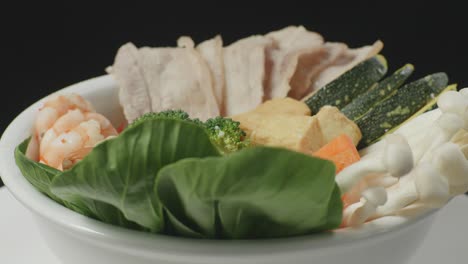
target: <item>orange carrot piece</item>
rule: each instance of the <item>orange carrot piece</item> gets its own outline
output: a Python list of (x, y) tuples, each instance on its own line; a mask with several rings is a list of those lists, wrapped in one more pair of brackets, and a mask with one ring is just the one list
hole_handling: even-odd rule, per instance
[(331, 141), (317, 151), (313, 153), (313, 156), (329, 160), (335, 163), (337, 173), (346, 167), (360, 160), (359, 154), (350, 137), (346, 134), (342, 134)]

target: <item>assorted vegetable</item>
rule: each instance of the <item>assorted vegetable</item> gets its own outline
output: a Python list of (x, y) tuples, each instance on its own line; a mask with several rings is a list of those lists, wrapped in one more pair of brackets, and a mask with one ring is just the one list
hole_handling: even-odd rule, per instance
[[(366, 221), (387, 216), (400, 215), (407, 217), (414, 217), (434, 208), (439, 208), (446, 204), (450, 198), (465, 193), (468, 189), (468, 152), (467, 115), (468, 98), (461, 92), (445, 92), (440, 96), (438, 101), (439, 109), (435, 110), (408, 123), (373, 146), (365, 154), (362, 160), (348, 167), (338, 174), (336, 179), (341, 190), (345, 193), (347, 187), (352, 186), (353, 189), (345, 194), (345, 199), (344, 222), (349, 223), (362, 224)], [(385, 158), (381, 160), (388, 166), (388, 171), (369, 171), (366, 160), (378, 156)], [(368, 211), (353, 210), (364, 206), (361, 200), (374, 200), (373, 205), (385, 198), (386, 202)], [(372, 190), (376, 185), (385, 189), (379, 191), (378, 197), (365, 195), (366, 190)], [(398, 181), (388, 181), (389, 176), (400, 177)], [(350, 180), (354, 180), (358, 178), (363, 179), (358, 183), (350, 184)], [(427, 134), (421, 137), (421, 131)], [(397, 141), (400, 147), (395, 148)], [(381, 153), (386, 153), (382, 157)], [(390, 151), (393, 147), (394, 151)]]
[(361, 63), (321, 89), (305, 100), (312, 113), (317, 113), (325, 106), (336, 106), (347, 117), (359, 126), (362, 136), (358, 147), (361, 149), (373, 143), (387, 133), (392, 132), (405, 122), (432, 108), (437, 101), (437, 97), (445, 91), (454, 90), (457, 86), (447, 86), (449, 77), (444, 73), (436, 73), (410, 83), (403, 85), (406, 80), (410, 77), (414, 70), (414, 66), (410, 64), (405, 65), (390, 76), (378, 82), (386, 74), (387, 64), (383, 56), (378, 55)]
[[(31, 138), (24, 141), (15, 150), (16, 163), (27, 180), (40, 191), (64, 206), (100, 221), (132, 229), (178, 236), (215, 239), (251, 239), (295, 236), (348, 227), (355, 227), (396, 215), (408, 217), (442, 206), (452, 197), (468, 191), (468, 88), (456, 92), (456, 85), (447, 86), (449, 77), (444, 73), (435, 73), (404, 85), (415, 69), (408, 63), (381, 81), (387, 71), (387, 61), (379, 53), (383, 43), (354, 50), (335, 44), (324, 45), (320, 36), (301, 27), (290, 27), (281, 31), (245, 39), (223, 49), (220, 37), (208, 41), (195, 48), (191, 38), (179, 38), (179, 48), (163, 49), (138, 49), (129, 43), (122, 47), (110, 72), (114, 74), (120, 85), (120, 101), (130, 125), (116, 128), (87, 101), (79, 95), (56, 95), (48, 99), (39, 111)], [(164, 61), (157, 65), (146, 62), (167, 57), (167, 51), (171, 55), (169, 71), (162, 73), (154, 70), (164, 66)], [(313, 92), (301, 101), (283, 97), (287, 94), (296, 95)], [(217, 116), (212, 113), (227, 113), (232, 117)], [(186, 78), (178, 78), (174, 72), (186, 74)], [(306, 50), (303, 43), (315, 44)], [(255, 89), (254, 96), (248, 97), (250, 89)], [(420, 115), (434, 108), (436, 102), (439, 109)], [(319, 89), (313, 88), (319, 83), (326, 84)], [(308, 41), (297, 41), (303, 37)]]
[(342, 205), (339, 190), (334, 181), (335, 167), (331, 162), (287, 150), (263, 147), (249, 148), (223, 156), (218, 144), (218, 128), (212, 133), (213, 124), (232, 137), (239, 135), (238, 124), (229, 119), (217, 118), (203, 123), (197, 120), (191, 120), (186, 113), (177, 110), (148, 114), (138, 119), (118, 136), (98, 144), (85, 158), (70, 169), (62, 172), (25, 158), (26, 141), (16, 150), (17, 162), (23, 173), (31, 183), (52, 198), (72, 209), (103, 221), (127, 227), (169, 234), (210, 238), (247, 238), (278, 237), (303, 234), (336, 228), (341, 222)]

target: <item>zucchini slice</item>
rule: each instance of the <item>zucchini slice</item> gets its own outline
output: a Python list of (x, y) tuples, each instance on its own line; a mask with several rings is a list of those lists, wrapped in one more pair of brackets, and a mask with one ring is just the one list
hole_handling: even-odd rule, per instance
[(437, 108), (437, 101), (441, 94), (442, 94), (447, 91), (457, 91), (457, 84), (452, 84), (448, 86), (443, 90), (443, 91), (436, 96), (423, 107), (420, 109), (414, 114), (409, 118), (402, 123), (394, 127), (390, 130), (385, 133), (381, 138), (386, 135), (395, 132), (397, 129), (413, 119), (422, 114), (431, 110), (433, 110)]
[(366, 147), (395, 127), (401, 124), (406, 120), (410, 118), (422, 108), (432, 101), (437, 96), (442, 92), (447, 85), (448, 81), (448, 76), (444, 73), (436, 73), (405, 85), (396, 92), (395, 94), (376, 105), (356, 122), (361, 130), (363, 136), (358, 148)]
[(356, 121), (372, 108), (373, 106), (377, 104), (381, 101), (387, 98), (396, 92), (410, 76), (414, 70), (414, 66), (411, 64), (407, 64), (402, 67), (396, 71), (390, 76), (384, 79), (380, 82), (372, 86), (367, 92), (360, 95), (356, 98), (350, 103), (341, 109), (342, 113), (347, 116), (350, 120)]
[(318, 113), (321, 107), (328, 105), (335, 106), (340, 109), (347, 105), (349, 103), (355, 98), (369, 89), (372, 85), (380, 80), (384, 76), (387, 71), (387, 63), (384, 57), (380, 55), (378, 55), (362, 62), (320, 89), (305, 101), (311, 110), (313, 114)]
[(407, 120), (402, 124), (397, 127), (395, 128), (397, 128), (405, 123), (410, 120), (419, 115), (424, 113), (435, 109), (438, 108), (437, 103), (438, 100), (441, 94), (447, 91), (457, 91), (457, 84), (452, 84), (448, 86), (442, 91), (442, 92), (435, 97), (426, 105), (417, 112), (411, 118)]

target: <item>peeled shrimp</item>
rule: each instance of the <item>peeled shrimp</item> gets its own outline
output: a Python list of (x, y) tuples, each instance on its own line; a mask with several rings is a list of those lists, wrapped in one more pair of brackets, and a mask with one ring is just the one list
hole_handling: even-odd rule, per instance
[(35, 135), (38, 141), (42, 141), (41, 140), (45, 132), (54, 125), (54, 124), (61, 116), (65, 114), (70, 110), (78, 109), (84, 112), (93, 112), (94, 110), (91, 104), (82, 97), (76, 94), (70, 94), (68, 95), (55, 95), (45, 102), (43, 107), (40, 109), (38, 114), (36, 118), (35, 127)]
[(113, 136), (117, 135), (117, 132), (108, 119), (101, 114), (89, 112), (85, 113), (78, 109), (70, 110), (65, 114), (56, 120), (54, 124), (45, 132), (40, 143), (40, 154), (42, 155), (52, 140), (53, 141), (60, 135), (71, 130), (83, 122), (93, 120), (98, 123), (100, 128), (99, 133), (105, 137)]
[(93, 112), (94, 110), (90, 103), (80, 96), (73, 94), (68, 96), (59, 95), (52, 98), (44, 104), (44, 107), (40, 109), (35, 125), (35, 138), (39, 145), (39, 160), (40, 162), (60, 170), (68, 169), (82, 159), (91, 151), (94, 146), (104, 140), (117, 135), (118, 133), (107, 118), (100, 114)]
[(89, 112), (85, 113), (85, 120), (93, 120), (97, 121), (100, 125), (101, 130), (100, 133), (106, 137), (112, 136), (116, 136), (118, 133), (109, 120), (104, 116), (98, 113), (94, 112)]
[(41, 140), (40, 138), (40, 155), (42, 156), (45, 150), (53, 140), (54, 140), (60, 135), (66, 132), (71, 130), (75, 127), (79, 125), (80, 123), (85, 121), (85, 117), (82, 111), (75, 109), (76, 110), (71, 110), (54, 121), (50, 128), (44, 132)]
[(40, 162), (61, 170), (70, 168), (72, 166), (90, 152), (93, 147), (107, 138), (101, 132), (101, 126), (99, 122), (91, 119), (91, 120), (84, 121), (70, 130), (61, 133), (47, 142), (47, 145), (41, 145)]

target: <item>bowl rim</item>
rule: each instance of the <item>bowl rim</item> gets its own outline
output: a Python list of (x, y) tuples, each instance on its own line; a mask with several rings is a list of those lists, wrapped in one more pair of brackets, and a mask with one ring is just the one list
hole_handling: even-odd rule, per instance
[[(30, 135), (31, 122), (37, 110), (49, 94), (30, 106), (20, 113), (9, 125), (4, 132), (0, 140), (0, 173), (6, 186), (16, 199), (36, 215), (66, 232), (79, 236), (89, 238), (91, 243), (105, 242), (112, 242), (114, 247), (118, 247), (123, 250), (131, 248), (145, 254), (154, 249), (164, 250), (168, 254), (195, 256), (204, 255), (208, 252), (239, 257), (239, 252), (249, 255), (278, 254), (285, 251), (322, 250), (326, 248), (341, 246), (349, 246), (359, 241), (374, 241), (378, 239), (385, 239), (402, 232), (421, 222), (433, 217), (438, 210), (431, 210), (418, 217), (388, 227), (375, 230), (354, 230), (350, 232), (329, 232), (284, 238), (240, 240), (195, 239), (156, 234), (132, 230), (108, 224), (89, 218), (60, 205), (34, 188), (19, 171), (14, 160), (14, 149), (19, 143)], [(117, 89), (114, 79), (109, 75), (104, 75), (80, 82), (66, 87), (53, 93), (77, 93), (89, 99), (97, 89)], [(233, 248), (239, 249), (235, 252)]]

